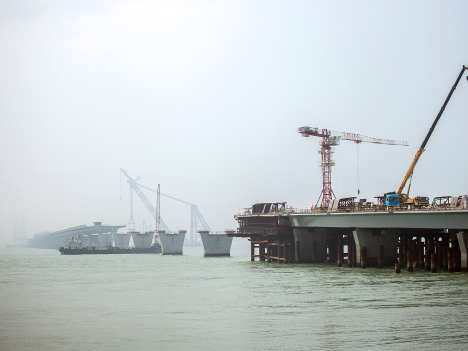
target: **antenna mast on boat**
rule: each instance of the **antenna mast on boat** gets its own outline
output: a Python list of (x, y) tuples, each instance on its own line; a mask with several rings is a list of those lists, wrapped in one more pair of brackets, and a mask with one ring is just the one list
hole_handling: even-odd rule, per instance
[(157, 196), (156, 213), (156, 234), (159, 230), (160, 222), (160, 184), (158, 184), (157, 192)]

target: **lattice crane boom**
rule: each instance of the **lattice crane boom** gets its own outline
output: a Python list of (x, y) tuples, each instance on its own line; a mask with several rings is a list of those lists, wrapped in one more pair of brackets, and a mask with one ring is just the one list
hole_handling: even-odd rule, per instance
[(344, 140), (353, 141), (356, 143), (367, 142), (377, 144), (397, 145), (404, 146), (408, 146), (408, 143), (406, 141), (402, 141), (385, 139), (374, 138), (365, 136), (359, 134), (349, 133), (344, 132), (330, 131), (332, 137), (333, 136), (339, 136)]
[[(356, 143), (366, 142), (378, 144), (397, 145), (404, 146), (408, 146), (408, 143), (405, 141), (401, 141), (385, 139), (374, 138), (365, 136), (358, 134), (343, 132), (335, 131), (324, 129), (320, 130), (317, 128), (306, 127), (302, 127), (297, 130), (305, 137), (311, 136), (315, 136), (325, 138), (332, 136), (333, 137), (338, 137), (344, 140), (353, 141)], [(336, 145), (340, 144), (338, 139), (338, 143), (332, 145)]]
[[(143, 193), (139, 187), (139, 184), (123, 169), (121, 169), (121, 171), (128, 179), (127, 181), (132, 189), (136, 192), (145, 206), (149, 211), (155, 220), (157, 220), (157, 212), (153, 205), (152, 204)], [(160, 216), (159, 218), (159, 229), (162, 230), (170, 231), (169, 229)], [(138, 177), (137, 180), (139, 179)]]
[[(202, 230), (212, 231), (196, 205), (180, 199), (171, 196), (163, 193), (159, 194), (179, 202), (189, 205), (191, 208), (191, 225), (190, 236), (193, 241), (197, 242), (197, 236), (196, 234), (199, 227)], [(137, 186), (148, 190), (153, 192), (157, 192), (157, 191), (141, 184), (137, 184)]]

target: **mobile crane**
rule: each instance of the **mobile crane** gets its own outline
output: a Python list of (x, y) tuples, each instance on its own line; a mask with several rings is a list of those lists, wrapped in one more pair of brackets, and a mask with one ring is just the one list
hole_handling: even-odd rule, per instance
[[(434, 130), (436, 125), (441, 117), (448, 103), (460, 80), (464, 73), (468, 68), (468, 67), (464, 65), (456, 80), (439, 112), (427, 134), (421, 146), (417, 152), (399, 188), (396, 193), (398, 195), (400, 204), (406, 203), (411, 206), (420, 207), (429, 206), (429, 199), (424, 196), (418, 196), (412, 199), (409, 198), (409, 192), (411, 185), (411, 180), (406, 193), (403, 193), (403, 190), (406, 185), (407, 181), (412, 177), (414, 169), (422, 154), (425, 150), (426, 145)], [(395, 194), (395, 193), (387, 193), (385, 197), (387, 198), (389, 194)]]

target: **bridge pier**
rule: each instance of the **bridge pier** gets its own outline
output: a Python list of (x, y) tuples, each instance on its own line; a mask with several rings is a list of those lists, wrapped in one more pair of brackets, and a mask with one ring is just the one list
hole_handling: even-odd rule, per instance
[(338, 239), (337, 252), (337, 261), (338, 267), (342, 267), (343, 265), (343, 255), (344, 257), (343, 242), (342, 236), (341, 233)]
[[(209, 231), (203, 230), (199, 232), (202, 242), (204, 250), (204, 256), (230, 256), (230, 251), (233, 239), (233, 237), (229, 237), (228, 234), (232, 234), (234, 231), (227, 231), (223, 234), (210, 234)], [(259, 248), (260, 261), (265, 261), (265, 246), (260, 241)]]
[(183, 255), (183, 245), (186, 233), (186, 230), (181, 230), (177, 233), (167, 233), (163, 230), (157, 232), (161, 241), (162, 251), (162, 255)]
[(418, 261), (419, 261), (418, 265), (419, 267), (417, 268), (424, 268), (424, 246), (421, 240), (421, 237), (418, 237)]
[(460, 267), (462, 272), (467, 272), (468, 264), (467, 250), (468, 242), (468, 233), (461, 232), (457, 232), (457, 237), (460, 249), (461, 257)]
[(295, 243), (295, 261), (299, 263), (311, 262), (318, 263), (326, 262), (326, 242), (327, 228), (294, 228), (293, 231)]
[[(352, 268), (354, 264), (355, 260), (355, 247), (353, 244), (349, 243), (348, 244), (348, 268)], [(351, 237), (350, 235), (349, 241), (352, 241)]]
[(367, 247), (366, 267), (378, 266), (378, 258), (379, 246), (382, 246), (386, 249), (380, 249), (384, 252), (383, 265), (389, 266), (393, 266), (397, 259), (397, 248), (398, 244), (399, 230), (395, 229), (379, 230), (377, 231), (369, 229), (361, 229), (359, 228), (353, 231), (354, 240), (356, 245), (356, 258), (358, 265), (361, 261), (361, 250), (363, 247)]
[(430, 271), (431, 263), (432, 246), (430, 241), (431, 241), (429, 236), (426, 236), (425, 239), (425, 259), (424, 270), (426, 271)]

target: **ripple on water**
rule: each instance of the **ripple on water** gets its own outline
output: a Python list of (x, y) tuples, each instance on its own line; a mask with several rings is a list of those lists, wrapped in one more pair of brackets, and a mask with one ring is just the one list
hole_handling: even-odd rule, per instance
[(451, 349), (463, 349), (468, 340), (464, 332), (467, 322), (468, 274), (427, 273), (422, 271), (397, 275), (390, 269), (349, 269), (326, 265), (270, 264), (250, 261), (248, 256), (204, 259), (198, 251), (189, 249), (184, 256), (138, 255), (80, 256), (76, 257), (64, 256), (53, 250), (14, 250), (0, 253), (0, 349), (42, 350), (59, 349), (67, 350), (90, 348), (102, 350), (153, 349), (176, 350), (321, 350), (378, 349), (401, 350), (410, 349), (439, 350), (451, 345)]

